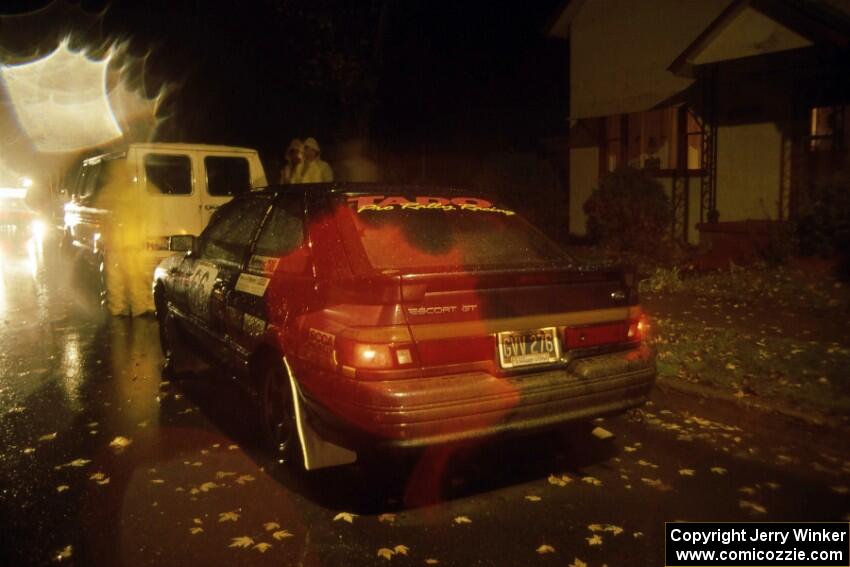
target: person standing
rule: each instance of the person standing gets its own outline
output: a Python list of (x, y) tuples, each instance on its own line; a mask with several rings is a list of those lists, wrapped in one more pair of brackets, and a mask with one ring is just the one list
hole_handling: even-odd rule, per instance
[(315, 138), (310, 137), (305, 140), (302, 148), (303, 158), (300, 174), (300, 179), (294, 182), (307, 183), (321, 183), (333, 181), (333, 172), (329, 164), (320, 158), (320, 148)]
[(280, 183), (283, 184), (297, 183), (300, 176), (300, 172), (302, 161), (302, 151), (303, 143), (299, 138), (293, 138), (290, 143), (285, 154), (285, 162), (280, 175)]
[(155, 310), (151, 290), (151, 274), (146, 247), (146, 212), (139, 204), (132, 190), (132, 176), (124, 160), (111, 160), (103, 163), (99, 181), (101, 188), (97, 197), (97, 207), (111, 212), (110, 217), (101, 227), (101, 237), (98, 241), (103, 245), (100, 257), (106, 295), (105, 304), (110, 314), (136, 316)]

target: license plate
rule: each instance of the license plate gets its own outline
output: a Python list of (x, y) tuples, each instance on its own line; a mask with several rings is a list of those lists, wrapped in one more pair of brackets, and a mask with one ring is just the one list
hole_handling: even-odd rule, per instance
[(554, 362), (560, 359), (560, 351), (555, 327), (548, 328), (520, 331), (501, 332), (497, 334), (499, 349), (500, 363), (502, 368), (513, 368)]

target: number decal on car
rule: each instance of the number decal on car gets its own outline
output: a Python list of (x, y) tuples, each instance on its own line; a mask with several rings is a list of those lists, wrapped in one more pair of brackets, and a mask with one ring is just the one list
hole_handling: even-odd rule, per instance
[(209, 303), (213, 286), (218, 276), (218, 270), (214, 265), (200, 262), (196, 266), (190, 278), (187, 288), (187, 296), (190, 309), (193, 313), (203, 318), (209, 318)]

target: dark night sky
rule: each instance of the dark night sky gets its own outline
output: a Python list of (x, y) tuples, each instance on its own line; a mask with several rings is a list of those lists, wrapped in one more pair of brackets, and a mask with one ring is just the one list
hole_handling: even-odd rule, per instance
[[(530, 148), (542, 137), (563, 128), (567, 105), (567, 46), (544, 38), (544, 24), (562, 0), (539, 0), (532, 5), (509, 2), (402, 0), (348, 2), (273, 0), (251, 2), (165, 1), (135, 2), (116, 0), (110, 3), (83, 1), (82, 6), (98, 24), (89, 29), (89, 36), (131, 38), (132, 52), (148, 53), (148, 85), (153, 88), (163, 79), (175, 86), (164, 108), (174, 116), (164, 134), (168, 139), (249, 145), (274, 153), (292, 137), (311, 135), (333, 143), (359, 130), (346, 110), (369, 108), (369, 136), (379, 147), (416, 148), (422, 143), (450, 148)], [(375, 56), (375, 37), (383, 20), (382, 50)]]

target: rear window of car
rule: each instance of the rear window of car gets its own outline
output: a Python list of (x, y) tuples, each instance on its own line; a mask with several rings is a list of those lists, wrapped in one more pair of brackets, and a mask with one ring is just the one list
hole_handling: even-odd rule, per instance
[(562, 249), (512, 210), (486, 198), (449, 195), (343, 195), (337, 203), (342, 231), (350, 236), (344, 239), (350, 255), (354, 246), (360, 245), (373, 269), (429, 272), (447, 269), (475, 269), (537, 266), (570, 261)]

